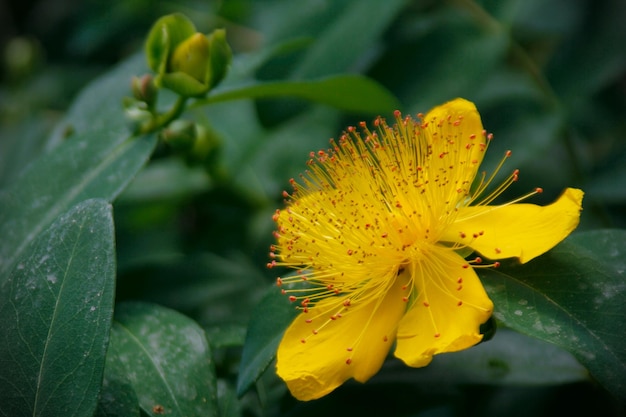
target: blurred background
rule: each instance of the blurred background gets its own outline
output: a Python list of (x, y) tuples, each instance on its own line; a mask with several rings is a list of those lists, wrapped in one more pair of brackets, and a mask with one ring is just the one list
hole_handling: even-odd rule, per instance
[[(236, 57), (225, 86), (257, 80), (308, 80), (341, 73), (363, 74), (377, 81), (397, 97), (400, 111), (414, 114), (459, 96), (476, 102), (486, 128), (495, 135), (484, 166), (489, 172), (508, 148), (514, 152), (503, 171), (521, 170), (520, 180), (501, 197), (512, 198), (539, 186), (546, 191), (532, 200), (543, 205), (555, 199), (565, 187), (580, 187), (586, 192), (580, 230), (626, 227), (626, 8), (624, 0), (387, 0), (229, 0), (217, 1), (83, 0), (5, 0), (0, 3), (0, 188), (9, 183), (28, 163), (54, 145), (48, 138), (80, 89), (124, 60), (142, 60), (140, 53), (148, 30), (157, 17), (177, 11), (186, 14), (202, 32), (224, 27)], [(118, 261), (118, 300), (143, 299), (171, 307), (197, 320), (213, 338), (221, 390), (232, 390), (247, 324), (253, 308), (276, 277), (264, 268), (273, 230), (271, 214), (282, 205), (281, 191), (303, 170), (310, 151), (327, 147), (328, 140), (359, 120), (371, 121), (377, 114), (355, 114), (296, 99), (263, 99), (235, 101), (194, 108), (186, 116), (204, 125), (219, 145), (209, 163), (184, 160), (165, 148), (158, 148), (153, 160), (115, 203)], [(411, 372), (392, 361), (368, 385), (348, 384), (319, 402), (297, 405), (269, 369), (256, 388), (233, 405), (242, 415), (344, 415), (348, 413), (420, 416), (550, 416), (567, 411), (569, 416), (618, 415), (618, 405), (571, 363), (564, 364), (564, 379), (544, 377), (533, 357), (503, 384), (495, 363), (493, 375), (467, 376), (452, 366), (439, 368), (443, 374)], [(553, 347), (508, 340), (511, 352), (531, 346), (540, 358)], [(391, 117), (392, 108), (381, 116)]]

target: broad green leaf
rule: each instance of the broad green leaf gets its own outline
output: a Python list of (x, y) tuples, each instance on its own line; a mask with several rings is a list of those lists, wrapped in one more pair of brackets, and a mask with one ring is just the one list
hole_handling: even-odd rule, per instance
[(217, 416), (216, 378), (211, 356), (211, 351), (203, 330), (192, 320), (175, 311), (153, 304), (129, 302), (117, 305), (114, 323), (111, 330), (110, 350), (126, 368), (127, 376), (135, 392), (142, 410), (148, 415), (155, 416), (162, 414), (175, 417), (200, 416)]
[(548, 253), (525, 265), (514, 265), (492, 270), (481, 270), (481, 277), (490, 296), (495, 304), (494, 316), (508, 326), (521, 332), (555, 344), (571, 352), (605, 388), (622, 400), (626, 399), (626, 283), (624, 272), (626, 268), (626, 230), (602, 230), (575, 234)]
[[(137, 298), (171, 308), (182, 313), (192, 315), (203, 326), (227, 326), (246, 322), (267, 285), (267, 279), (259, 269), (258, 264), (253, 264), (249, 257), (240, 254), (223, 257), (210, 253), (204, 253), (183, 257), (179, 251), (174, 257), (161, 254), (161, 260), (149, 254), (133, 266), (128, 280), (123, 276), (119, 281), (117, 292), (118, 297)], [(226, 243), (230, 247), (240, 247), (239, 240)], [(150, 248), (140, 241), (135, 243), (142, 248)], [(208, 339), (213, 348), (212, 340)]]
[(125, 368), (113, 350), (109, 349), (107, 353), (101, 390), (95, 417), (140, 417), (140, 412), (139, 403), (128, 376)]
[(233, 324), (229, 325), (221, 326), (212, 326), (206, 329), (207, 337), (213, 349), (228, 347), (242, 347), (245, 341), (246, 329), (243, 325)]
[(240, 403), (234, 388), (222, 380), (218, 380), (218, 395), (219, 409), (220, 411), (219, 415), (222, 417), (238, 417), (242, 416), (242, 412)]
[[(51, 129), (54, 125), (51, 117), (37, 113), (11, 123), (6, 124), (0, 121), (0, 189), (5, 187), (15, 179), (27, 164), (37, 157), (43, 149), (45, 145), (45, 132)], [(0, 109), (2, 105), (0, 102)]]
[(462, 351), (435, 356), (432, 363), (426, 367), (419, 369), (410, 368), (395, 360), (389, 360), (379, 375), (372, 379), (372, 383), (405, 382), (413, 384), (435, 384), (439, 386), (451, 385), (482, 384), (509, 386), (556, 385), (582, 381), (588, 378), (587, 370), (568, 352), (552, 344), (520, 334), (509, 329), (499, 329), (492, 340)]
[(206, 190), (209, 186), (209, 180), (205, 171), (200, 166), (191, 167), (185, 164), (181, 158), (162, 158), (152, 162), (145, 169), (141, 170), (125, 191), (120, 195), (118, 202), (126, 203), (135, 202), (168, 201), (174, 201), (197, 194)]
[(462, 21), (440, 25), (433, 31), (417, 41), (412, 47), (420, 51), (420, 56), (429, 57), (416, 63), (411, 56), (401, 52), (397, 58), (384, 63), (386, 71), (399, 66), (406, 69), (386, 83), (392, 91), (396, 91), (401, 101), (408, 103), (411, 109), (423, 112), (444, 101), (457, 97), (464, 97), (474, 101), (474, 96), (480, 94), (484, 83), (488, 81), (496, 66), (505, 56), (510, 39), (501, 33), (484, 33)]
[[(36, 236), (58, 216), (79, 202), (91, 198), (102, 198), (111, 202), (145, 163), (155, 147), (156, 139), (154, 135), (132, 138), (122, 106), (122, 98), (130, 93), (129, 83), (132, 75), (145, 71), (144, 57), (133, 56), (86, 87), (76, 98), (63, 121), (49, 140), (50, 151), (35, 160), (4, 189), (0, 191), (0, 282), (4, 275), (24, 249)], [(69, 128), (73, 132), (68, 139), (64, 139), (64, 131)]]
[(128, 137), (127, 132), (114, 129), (105, 129), (76, 135), (32, 163), (23, 174), (4, 190), (0, 191), (0, 273), (0, 280), (4, 279), (5, 274), (23, 254), (26, 248), (55, 218), (80, 201), (91, 198), (102, 198), (108, 201), (112, 201), (145, 163), (151, 154), (156, 143), (156, 136)]
[(282, 97), (296, 97), (332, 106), (342, 110), (372, 114), (390, 113), (401, 106), (394, 96), (377, 82), (360, 75), (337, 75), (317, 80), (305, 81), (288, 81), (262, 82), (236, 87), (218, 88), (205, 100), (199, 100), (194, 106), (231, 100)]
[(10, 270), (7, 278), (0, 285), (0, 414), (8, 416), (91, 416), (95, 410), (101, 383), (112, 315), (115, 279), (114, 233), (110, 205), (103, 200), (89, 200), (79, 204), (53, 222), (47, 229), (31, 240)]
[(240, 397), (248, 390), (267, 368), (274, 358), (282, 336), (289, 323), (294, 319), (298, 312), (283, 294), (274, 286), (267, 293), (254, 310), (249, 323), (240, 366), (237, 384), (237, 393)]
[(406, 3), (405, 0), (388, 0), (383, 5), (377, 0), (362, 0), (355, 2), (347, 2), (343, 11), (335, 15), (333, 20), (325, 22), (323, 26), (324, 30), (319, 35), (306, 54), (293, 71), (291, 77), (297, 79), (306, 79), (344, 72), (354, 68), (356, 63), (371, 52), (383, 33)]
[(122, 104), (123, 97), (132, 95), (130, 87), (131, 80), (133, 75), (143, 75), (147, 69), (144, 55), (139, 53), (132, 56), (86, 86), (76, 97), (64, 117), (48, 140), (48, 149), (56, 146), (64, 141), (68, 135), (85, 133), (90, 132), (94, 133), (112, 130), (128, 135), (128, 122)]
[[(619, 0), (609, 0), (594, 4), (593, 14), (588, 13), (586, 7), (581, 11), (582, 17), (576, 32), (571, 34), (546, 68), (545, 71), (554, 89), (562, 98), (564, 104), (568, 106), (618, 84), (626, 67), (626, 57), (620, 44), (613, 41), (615, 39), (624, 39), (626, 35), (626, 27), (623, 23), (623, 19), (626, 13), (626, 4)], [(594, 101), (589, 101), (591, 106), (597, 105), (594, 96)], [(540, 9), (545, 12), (545, 5), (541, 4)], [(586, 51), (585, 55), (579, 52)]]

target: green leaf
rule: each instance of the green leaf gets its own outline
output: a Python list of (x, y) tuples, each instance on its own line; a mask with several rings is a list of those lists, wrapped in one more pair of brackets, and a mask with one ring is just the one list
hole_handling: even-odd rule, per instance
[(338, 75), (317, 80), (305, 81), (290, 81), (262, 82), (243, 86), (223, 88), (218, 88), (205, 100), (199, 100), (194, 106), (211, 103), (221, 102), (229, 100), (280, 97), (296, 97), (332, 106), (343, 110), (373, 114), (389, 113), (401, 106), (398, 100), (387, 90), (375, 81), (360, 75)]
[(220, 380), (218, 383), (218, 395), (220, 415), (222, 417), (238, 417), (242, 416), (241, 406), (238, 399), (235, 391), (233, 387), (224, 381)]
[(6, 189), (0, 192), (0, 240), (0, 280), (22, 255), (27, 246), (59, 215), (80, 201), (91, 198), (102, 198), (108, 201), (112, 201), (145, 163), (151, 154), (156, 143), (156, 136), (128, 138), (127, 134), (112, 130), (104, 130), (76, 135), (35, 161), (23, 174)]
[(168, 201), (176, 201), (205, 191), (209, 186), (209, 180), (205, 171), (200, 167), (191, 167), (185, 164), (181, 158), (162, 158), (152, 162), (138, 173), (137, 177), (131, 182), (126, 190), (122, 193), (117, 201), (118, 203)]
[[(110, 202), (117, 196), (149, 158), (156, 144), (156, 136), (131, 137), (121, 103), (123, 95), (130, 94), (129, 82), (132, 75), (144, 70), (145, 64), (137, 62), (137, 57), (133, 57), (86, 87), (73, 103), (64, 121), (49, 140), (52, 150), (36, 159), (4, 189), (0, 190), (0, 275), (0, 282), (28, 244), (58, 216), (79, 202), (91, 198), (102, 198)], [(69, 138), (63, 139), (63, 132), (69, 125), (74, 133)]]
[(137, 396), (141, 409), (150, 416), (157, 416), (162, 413), (170, 416), (217, 416), (216, 378), (211, 356), (211, 351), (203, 330), (192, 320), (175, 311), (153, 304), (128, 302), (117, 306), (114, 324), (111, 330), (110, 350), (125, 367), (128, 378)]
[(140, 410), (138, 400), (125, 368), (113, 350), (110, 348), (107, 354), (101, 391), (95, 417), (140, 417)]
[[(391, 91), (398, 89), (399, 98), (418, 111), (423, 111), (454, 97), (466, 97), (471, 100), (482, 91), (483, 85), (489, 81), (497, 66), (506, 54), (510, 39), (500, 33), (483, 33), (461, 21), (453, 25), (440, 25), (412, 47), (420, 51), (420, 55), (429, 59), (412, 66), (411, 57), (400, 50), (398, 59), (384, 64), (387, 71), (398, 66), (408, 68), (388, 83), (397, 85)], [(447, 45), (443, 49), (440, 45)]]
[(92, 132), (117, 131), (119, 135), (112, 134), (112, 137), (126, 138), (129, 134), (128, 123), (122, 104), (124, 96), (131, 96), (130, 82), (133, 76), (145, 73), (147, 69), (144, 56), (140, 53), (132, 56), (89, 84), (77, 95), (64, 117), (48, 140), (48, 148), (51, 149), (64, 141), (70, 135)]
[(584, 380), (589, 377), (586, 369), (568, 352), (552, 344), (529, 337), (508, 329), (500, 329), (492, 340), (462, 351), (436, 356), (431, 364), (418, 370), (408, 367), (397, 361), (388, 361), (383, 370), (372, 382), (377, 383), (392, 383), (404, 382), (412, 384), (435, 384), (440, 387), (447, 385), (474, 385), (483, 384), (507, 386), (559, 385)]
[(267, 368), (274, 358), (280, 341), (285, 330), (299, 312), (274, 285), (263, 298), (254, 310), (249, 323), (240, 366), (237, 384), (237, 395), (242, 396)]
[(624, 275), (626, 268), (626, 230), (603, 230), (575, 234), (548, 253), (525, 265), (514, 265), (494, 270), (480, 270), (481, 277), (489, 294), (495, 303), (495, 317), (510, 327), (521, 332), (555, 344), (571, 352), (605, 388), (622, 400), (626, 399), (626, 296), (626, 283)]
[(9, 272), (8, 278), (0, 284), (0, 414), (15, 416), (91, 416), (95, 410), (101, 383), (113, 307), (115, 276), (114, 232), (110, 205), (103, 200), (88, 200), (78, 205), (54, 221), (51, 226), (29, 242), (28, 246), (16, 260), (15, 265)]
[(323, 31), (291, 74), (292, 78), (304, 79), (344, 72), (355, 66), (355, 62), (372, 51), (373, 47), (380, 39), (382, 34), (387, 28), (406, 3), (404, 0), (390, 0), (386, 1), (383, 8), (378, 0), (363, 0), (355, 2), (347, 2), (343, 11), (335, 15), (333, 19), (325, 22)]
[(207, 338), (214, 349), (226, 347), (239, 347), (244, 345), (246, 332), (246, 328), (242, 325), (234, 324), (219, 326), (212, 326), (206, 329)]

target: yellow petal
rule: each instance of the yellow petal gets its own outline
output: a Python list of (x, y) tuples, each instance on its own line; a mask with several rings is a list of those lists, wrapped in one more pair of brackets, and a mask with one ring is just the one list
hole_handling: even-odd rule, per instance
[(429, 181), (440, 181), (445, 177), (445, 183), (455, 192), (459, 189), (468, 189), (484, 156), (486, 148), (486, 139), (481, 119), (475, 105), (471, 102), (461, 98), (457, 98), (434, 108), (423, 117), (425, 135), (432, 149), (431, 166), (422, 174), (432, 176)]
[[(547, 206), (540, 206), (529, 204), (515, 204), (503, 206), (486, 206), (468, 207), (460, 209), (455, 223), (449, 226), (441, 240), (446, 241), (464, 243), (488, 258), (497, 259), (516, 257), (523, 263), (527, 262), (551, 249), (571, 233), (578, 225), (584, 192), (578, 189), (568, 188), (555, 202)], [(459, 236), (466, 236), (462, 240)], [(474, 238), (475, 233), (479, 236)]]
[(409, 366), (420, 367), (428, 365), (435, 354), (457, 351), (473, 346), (483, 338), (478, 329), (491, 315), (493, 306), (473, 269), (468, 267), (466, 261), (460, 256), (446, 248), (438, 248), (427, 254), (428, 259), (412, 267), (413, 281), (419, 296), (401, 321), (398, 330), (395, 355)]
[[(277, 353), (277, 373), (286, 383), (293, 396), (303, 401), (321, 398), (351, 378), (364, 383), (379, 370), (394, 340), (397, 324), (407, 308), (403, 298), (405, 292), (399, 279), (393, 279), (386, 292), (377, 297), (375, 293), (362, 294), (366, 302), (359, 303), (354, 302), (347, 308), (342, 307), (346, 297), (332, 297), (324, 299), (308, 312), (300, 314), (285, 332)], [(339, 318), (331, 319), (337, 312), (341, 312)], [(309, 324), (306, 319), (313, 319)]]

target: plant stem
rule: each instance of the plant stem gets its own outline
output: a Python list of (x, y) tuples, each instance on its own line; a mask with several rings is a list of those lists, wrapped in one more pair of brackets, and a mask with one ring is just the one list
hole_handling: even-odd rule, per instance
[(168, 125), (172, 121), (178, 118), (182, 114), (185, 109), (188, 97), (179, 96), (173, 107), (166, 112), (159, 114), (155, 114), (155, 117), (145, 124), (140, 127), (139, 133), (144, 134), (153, 132), (159, 129)]

